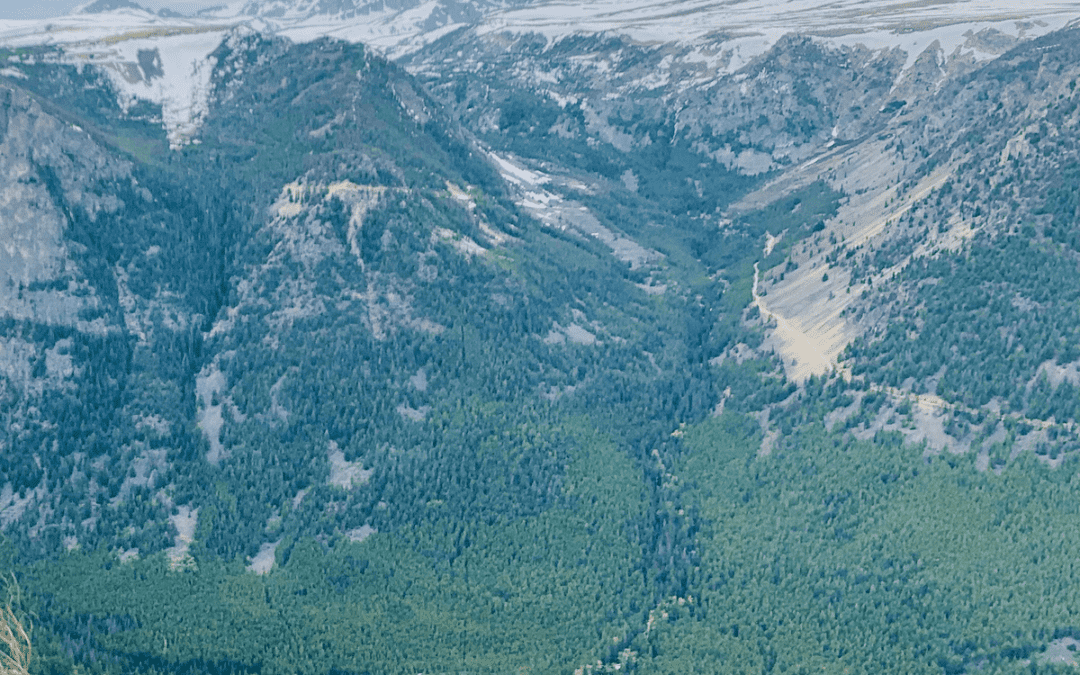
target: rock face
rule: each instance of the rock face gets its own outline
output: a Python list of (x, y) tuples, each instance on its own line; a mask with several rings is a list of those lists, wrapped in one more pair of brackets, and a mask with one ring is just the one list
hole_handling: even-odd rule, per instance
[[(0, 168), (4, 173), (0, 223), (4, 244), (0, 253), (0, 313), (4, 322), (2, 399), (11, 421), (4, 434), (3, 480), (11, 497), (0, 508), (21, 510), (19, 537), (35, 542), (29, 549), (47, 550), (61, 540), (41, 532), (50, 530), (70, 545), (80, 542), (80, 533), (110, 531), (109, 519), (117, 514), (91, 501), (81, 514), (65, 512), (60, 486), (106, 503), (124, 501), (161, 483), (170, 464), (167, 453), (146, 436), (168, 438), (187, 427), (185, 406), (176, 404), (185, 378), (165, 366), (175, 355), (176, 342), (185, 340), (201, 320), (201, 285), (213, 279), (161, 263), (185, 255), (202, 228), (188, 217), (196, 208), (187, 196), (179, 196), (117, 146), (165, 149), (159, 130), (133, 121), (113, 104), (106, 80), (91, 72), (46, 65), (33, 75), (1, 85)], [(159, 546), (167, 531), (166, 513), (160, 505), (136, 534), (145, 552)]]
[[(70, 241), (71, 209), (77, 209), (92, 221), (113, 215), (125, 205), (109, 187), (117, 181), (131, 182), (131, 164), (108, 153), (82, 129), (47, 112), (25, 89), (0, 85), (0, 171), (4, 171), (0, 195), (0, 236), (5, 244), (0, 249), (0, 310), (8, 317), (41, 321), (90, 329), (80, 314), (84, 309), (94, 310), (99, 301), (96, 290), (87, 285), (87, 278), (71, 255), (73, 246)], [(95, 330), (105, 330), (101, 321)]]

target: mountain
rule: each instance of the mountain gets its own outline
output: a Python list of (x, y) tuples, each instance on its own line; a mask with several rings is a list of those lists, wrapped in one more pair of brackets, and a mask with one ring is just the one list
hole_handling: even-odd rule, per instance
[(88, 3), (83, 5), (76, 10), (76, 13), (91, 14), (97, 14), (122, 9), (143, 10), (143, 7), (129, 0), (95, 0), (94, 2)]
[(36, 672), (768, 672), (1058, 672), (1078, 640), (1075, 523), (1080, 371), (1076, 217), (1078, 33), (1066, 4), (1010, 10), (979, 3), (746, 3), (728, 4), (251, 3), (180, 18), (128, 6), (0, 27), (0, 244), (0, 565), (23, 588), (15, 609), (35, 616)]
[(522, 0), (515, 2), (501, 2), (466, 0), (451, 0), (433, 3), (416, 0), (379, 0), (375, 1), (339, 0), (321, 0), (305, 3), (291, 3), (278, 0), (251, 0), (242, 6), (240, 14), (277, 19), (310, 19), (316, 17), (332, 17), (336, 19), (348, 19), (360, 16), (368, 17), (389, 12), (401, 15), (411, 14), (421, 30), (437, 29), (448, 23), (473, 23), (492, 11), (529, 3)]
[[(687, 537), (633, 458), (668, 451), (671, 418), (700, 418), (714, 405), (703, 362), (703, 308), (683, 292), (657, 307), (643, 270), (631, 272), (598, 243), (540, 227), (518, 211), (493, 167), (404, 71), (361, 48), (327, 40), (301, 45), (237, 30), (219, 47), (200, 142), (171, 152), (155, 110), (120, 109), (99, 72), (51, 63), (48, 52), (14, 54), (23, 77), (9, 77), (5, 164), (17, 173), (6, 203), (54, 217), (48, 231), (21, 219), (10, 235), (21, 243), (10, 274), (5, 346), (4, 514), (9, 545), (52, 603), (40, 623), (57, 636), (56, 658), (93, 663), (100, 652), (125, 668), (250, 668), (255, 657), (269, 670), (297, 667), (362, 670), (458, 663), (463, 635), (478, 636), (467, 662), (486, 669), (517, 651), (516, 663), (572, 667), (631, 632), (652, 594), (681, 583), (667, 554)], [(209, 648), (170, 620), (176, 585), (192, 578), (240, 580), (275, 570), (297, 575), (296, 586), (260, 599), (268, 620), (254, 625), (273, 645), (247, 641), (247, 607), (216, 616), (213, 631), (241, 650)], [(65, 642), (102, 611), (94, 603), (116, 601), (133, 591), (143, 609), (124, 608), (127, 648), (103, 636)], [(102, 590), (115, 586), (94, 570), (116, 557), (149, 573), (148, 584), (124, 592), (70, 596), (80, 577)], [(283, 644), (281, 624), (316, 610), (337, 644), (325, 658), (301, 655), (313, 635), (307, 627)], [(372, 630), (383, 618), (413, 627), (377, 638), (362, 658), (341, 641), (341, 630)], [(589, 607), (562, 601), (537, 614), (536, 598), (553, 597), (568, 584), (593, 600)], [(344, 565), (332, 586), (307, 587), (327, 552)], [(392, 606), (361, 575), (405, 585)], [(346, 605), (375, 602), (367, 623), (341, 622)], [(578, 627), (556, 654), (532, 637)], [(192, 608), (214, 603), (215, 582), (191, 597)], [(627, 425), (658, 405), (665, 411), (654, 423)], [(461, 630), (432, 642), (428, 632), (448, 623)], [(638, 326), (667, 324), (659, 335)]]

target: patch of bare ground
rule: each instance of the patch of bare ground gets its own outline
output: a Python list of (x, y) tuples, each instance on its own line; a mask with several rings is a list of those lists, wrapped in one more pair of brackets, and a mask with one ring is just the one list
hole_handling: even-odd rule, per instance
[[(910, 163), (881, 136), (850, 147), (834, 148), (792, 169), (759, 190), (743, 198), (728, 210), (733, 214), (762, 208), (795, 190), (821, 179), (848, 196), (835, 217), (826, 221), (824, 230), (794, 245), (784, 266), (762, 271), (756, 264), (752, 298), (767, 332), (763, 350), (772, 350), (779, 356), (788, 379), (801, 383), (812, 375), (834, 374), (850, 380), (848, 365), (837, 361), (843, 349), (875, 322), (887, 318), (882, 312), (857, 313), (849, 311), (874, 302), (871, 291), (894, 277), (914, 259), (943, 250), (957, 250), (978, 231), (970, 222), (954, 214), (942, 227), (933, 228), (903, 257), (856, 283), (851, 274), (857, 255), (898, 235), (897, 222), (949, 180), (964, 157), (945, 164), (915, 180)], [(1003, 448), (1010, 447), (1009, 461), (1024, 451), (1045, 446), (1046, 435), (1039, 432), (1054, 425), (1053, 421), (1030, 420), (1017, 413), (1000, 414), (1000, 407), (990, 406), (977, 410), (946, 401), (932, 393), (917, 394), (905, 389), (872, 385), (869, 389), (889, 393), (890, 403), (869, 424), (861, 425), (855, 434), (867, 438), (880, 431), (900, 431), (908, 442), (925, 444), (927, 454), (944, 452), (963, 453), (978, 447), (977, 466), (983, 470), (1003, 468)], [(977, 414), (993, 412), (993, 431), (979, 427), (965, 430), (960, 439), (946, 431), (950, 415), (957, 413)], [(1047, 364), (1041, 366), (1038, 373), (1055, 384), (1062, 381), (1080, 382), (1080, 364)], [(829, 413), (824, 422), (829, 430), (859, 411), (860, 401)], [(1036, 432), (1021, 435), (1020, 441), (1004, 431), (999, 419), (1031, 426)], [(764, 243), (766, 250), (774, 247), (779, 239), (769, 232)], [(1039, 458), (1053, 465), (1061, 459), (1044, 456)], [(895, 414), (902, 405), (905, 414)]]
[[(890, 397), (889, 404), (884, 405), (872, 421), (868, 424), (852, 431), (855, 437), (865, 440), (873, 438), (880, 431), (896, 431), (903, 435), (905, 441), (911, 444), (925, 444), (925, 456), (936, 455), (945, 451), (955, 454), (964, 454), (970, 450), (973, 439), (971, 433), (958, 438), (947, 431), (945, 422), (947, 410), (936, 405), (933, 397), (920, 401), (918, 397), (895, 391), (889, 391)], [(914, 403), (907, 414), (900, 414), (898, 403), (905, 401)]]
[(226, 455), (220, 439), (220, 435), (224, 420), (222, 413), (222, 404), (219, 399), (226, 386), (224, 374), (212, 363), (202, 370), (196, 377), (196, 394), (199, 403), (197, 413), (199, 420), (199, 425), (210, 446), (206, 458), (209, 463), (216, 466)]
[(732, 392), (730, 387), (726, 387), (722, 393), (719, 400), (711, 414), (712, 417), (720, 417), (724, 412), (727, 402), (731, 396)]
[(861, 406), (866, 392), (855, 392), (854, 400), (847, 406), (835, 409), (827, 413), (824, 418), (824, 425), (827, 431), (832, 431), (836, 425), (844, 423), (848, 418), (857, 413)]
[(1048, 440), (1048, 435), (1046, 429), (1032, 428), (1025, 433), (1023, 432), (1017, 434), (1015, 441), (1014, 446), (1018, 452), (1030, 451), (1035, 452), (1039, 449), (1040, 445)]
[(329, 484), (348, 490), (366, 484), (374, 473), (374, 469), (364, 469), (362, 462), (356, 461), (351, 462), (346, 460), (343, 452), (334, 441), (329, 441), (328, 458), (330, 466)]
[(281, 541), (280, 539), (274, 542), (269, 542), (261, 544), (258, 553), (251, 558), (247, 570), (259, 575), (265, 575), (271, 571), (276, 561), (276, 550)]
[(198, 519), (198, 509), (192, 509), (188, 506), (179, 506), (176, 513), (170, 515), (170, 520), (175, 528), (177, 533), (174, 539), (174, 546), (166, 550), (170, 563), (170, 569), (175, 571), (194, 568), (195, 562), (189, 552), (190, 546), (193, 541)]
[(958, 439), (948, 433), (945, 428), (945, 417), (949, 409), (948, 403), (934, 395), (925, 394), (923, 395), (910, 395), (914, 400), (914, 405), (912, 411), (913, 429), (904, 436), (910, 442), (916, 443), (925, 441), (927, 453), (938, 454), (943, 451), (947, 451), (957, 454), (965, 453), (970, 447), (962, 439)]
[[(942, 453), (963, 454), (976, 451), (975, 468), (981, 472), (991, 470), (1000, 475), (1008, 464), (1027, 452), (1033, 452), (1036, 458), (1054, 469), (1061, 464), (1066, 454), (1061, 449), (1062, 439), (1077, 440), (1080, 434), (1073, 423), (1059, 424), (1054, 421), (1029, 418), (1018, 413), (1001, 411), (999, 401), (978, 409), (950, 402), (934, 394), (917, 394), (900, 388), (871, 385), (866, 390), (888, 394), (888, 401), (871, 421), (860, 425), (851, 431), (854, 436), (863, 440), (872, 438), (880, 431), (897, 431), (911, 445), (924, 444), (924, 457)], [(859, 412), (866, 391), (848, 391), (856, 399), (847, 406), (835, 409), (825, 415), (824, 424), (831, 431)], [(954, 414), (983, 420), (972, 424), (963, 425), (957, 435), (955, 425), (948, 422)]]
[(9, 481), (0, 491), (0, 529), (4, 529), (12, 523), (20, 519), (26, 511), (28, 507), (36, 498), (44, 495), (43, 489), (14, 491), (12, 485)]
[(409, 378), (409, 383), (411, 387), (420, 392), (426, 392), (428, 385), (428, 378), (426, 372), (423, 368), (420, 368), (414, 375)]
[(770, 409), (766, 408), (756, 415), (756, 417), (762, 431), (762, 439), (758, 451), (758, 457), (766, 457), (771, 455), (780, 437), (780, 431), (770, 427)]
[(1038, 368), (1035, 377), (1027, 385), (1029, 390), (1041, 376), (1045, 376), (1050, 386), (1055, 388), (1064, 382), (1068, 382), (1074, 386), (1080, 384), (1080, 361), (1061, 365), (1051, 360), (1042, 363)]
[(758, 457), (767, 457), (771, 454), (780, 435), (779, 430), (773, 429), (768, 429), (763, 435), (761, 443), (758, 452)]
[(717, 366), (721, 365), (729, 359), (740, 365), (750, 359), (758, 357), (758, 352), (744, 343), (740, 342), (728, 348), (719, 355), (709, 360), (710, 364)]
[(1066, 637), (1051, 642), (1043, 652), (1035, 655), (1035, 662), (1041, 664), (1061, 664), (1070, 666), (1074, 666), (1078, 665), (1076, 658), (1077, 649), (1080, 648), (1080, 642), (1071, 637)]
[[(768, 301), (759, 293), (760, 273), (755, 263), (753, 292), (754, 306), (761, 312), (761, 318), (771, 330), (765, 342), (765, 347), (770, 348), (779, 355), (788, 379), (798, 382), (804, 382), (812, 375), (823, 375), (835, 369), (837, 357), (852, 338), (845, 333), (843, 322), (826, 320), (808, 324), (804, 319), (774, 310), (771, 296)], [(839, 310), (835, 317), (839, 320)]]
[(547, 336), (542, 339), (547, 344), (565, 344), (567, 340), (572, 343), (582, 345), (593, 345), (597, 343), (596, 334), (586, 329), (577, 323), (572, 323), (568, 326), (564, 327), (555, 321)]
[(372, 535), (377, 533), (377, 530), (370, 525), (366, 524), (360, 527), (349, 530), (344, 533), (351, 542), (358, 543), (362, 542)]
[[(835, 216), (824, 223), (824, 229), (793, 246), (788, 260), (781, 267), (756, 271), (754, 303), (772, 328), (768, 344), (781, 358), (788, 378), (801, 383), (812, 375), (822, 375), (837, 368), (837, 360), (843, 349), (866, 329), (865, 322), (856, 322), (849, 311), (869, 290), (900, 272), (913, 258), (945, 248), (956, 249), (976, 231), (958, 216), (942, 231), (934, 231), (900, 262), (855, 284), (851, 270), (858, 258), (853, 252), (873, 248), (895, 235), (897, 221), (951, 178), (960, 160), (945, 164), (912, 183), (915, 164), (895, 149), (884, 135), (850, 146), (834, 147), (792, 169), (729, 207), (729, 215), (766, 207), (778, 199), (819, 179), (847, 195)], [(764, 243), (766, 256), (779, 239), (769, 232)]]
[(396, 408), (396, 412), (403, 417), (415, 422), (421, 422), (425, 420), (427, 415), (431, 410), (430, 406), (425, 405), (418, 408), (413, 408), (407, 404), (401, 403)]

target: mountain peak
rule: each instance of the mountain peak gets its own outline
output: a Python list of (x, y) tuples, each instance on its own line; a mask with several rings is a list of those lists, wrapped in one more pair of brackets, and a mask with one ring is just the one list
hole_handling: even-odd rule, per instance
[(95, 14), (119, 10), (132, 9), (142, 11), (149, 11), (148, 9), (130, 0), (95, 0), (77, 8), (72, 14)]

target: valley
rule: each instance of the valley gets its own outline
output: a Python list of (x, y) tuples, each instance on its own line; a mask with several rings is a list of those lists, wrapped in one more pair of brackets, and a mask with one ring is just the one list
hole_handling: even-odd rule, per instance
[(864, 673), (1061, 672), (1080, 625), (1074, 558), (1080, 447), (1080, 239), (1075, 185), (1080, 177), (1080, 36), (1073, 4), (806, 2), (296, 2), (251, 0), (186, 16), (102, 3), (47, 22), (0, 20), (0, 529), (0, 567), (16, 610), (35, 621), (33, 673), (417, 673), (421, 672)]

